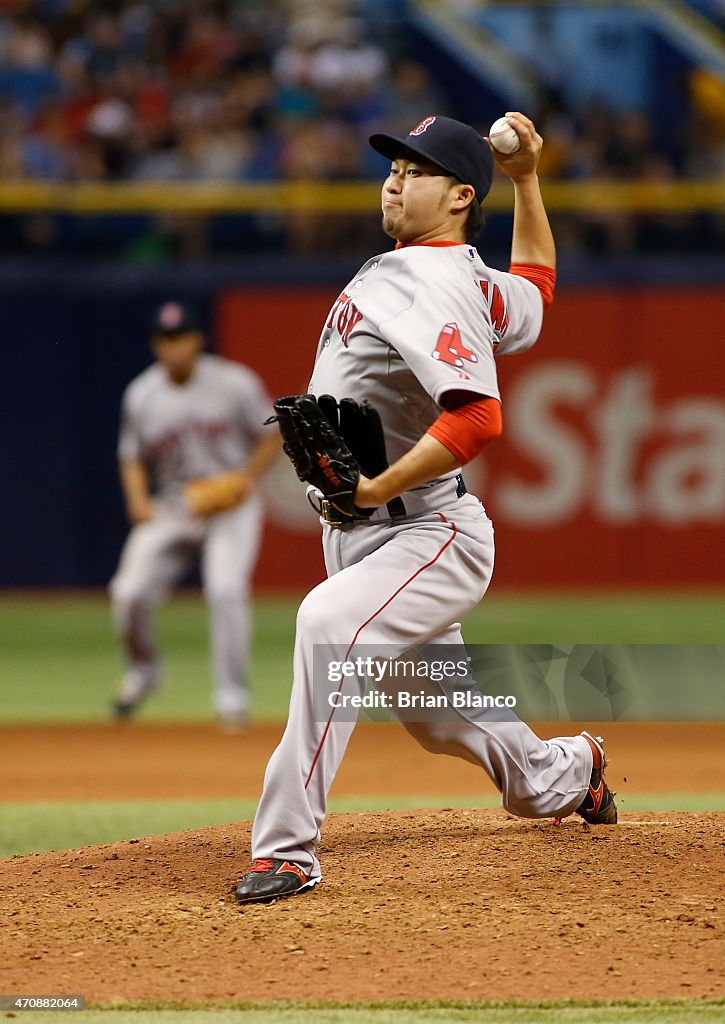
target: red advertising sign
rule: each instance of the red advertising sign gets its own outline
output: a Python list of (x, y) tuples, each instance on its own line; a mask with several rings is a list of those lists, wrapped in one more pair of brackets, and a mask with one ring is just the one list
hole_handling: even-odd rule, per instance
[[(497, 562), (494, 579), (497, 586), (697, 586), (725, 584), (725, 330), (725, 293), (718, 289), (606, 288), (559, 292), (537, 345), (528, 353), (498, 359), (504, 414), (504, 435), (465, 474), (470, 489), (481, 497), (496, 526)], [(330, 288), (228, 290), (217, 299), (217, 350), (258, 370), (274, 396), (306, 390), (320, 327), (338, 293)], [(318, 538), (319, 526), (292, 471), (278, 466), (265, 543), (257, 578), (261, 586), (309, 587), (323, 577)]]

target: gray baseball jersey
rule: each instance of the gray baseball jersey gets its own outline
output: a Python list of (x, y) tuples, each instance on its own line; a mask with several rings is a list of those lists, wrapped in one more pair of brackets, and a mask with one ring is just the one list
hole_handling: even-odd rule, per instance
[(274, 413), (269, 399), (259, 377), (243, 365), (212, 355), (204, 354), (199, 357), (193, 377), (181, 387), (172, 383), (162, 366), (154, 363), (130, 383), (124, 394), (118, 452), (120, 461), (139, 459), (153, 468), (159, 495), (163, 498), (176, 498), (188, 480), (211, 475), (244, 466), (253, 445), (263, 431), (264, 420)]
[[(363, 695), (367, 680), (355, 674), (338, 683), (319, 671), (314, 650), (341, 652), (342, 660), (354, 659), (357, 650), (379, 650), (383, 658), (396, 658), (424, 644), (462, 644), (459, 620), (481, 600), (491, 579), (494, 557), (493, 527), (480, 502), (455, 482), (456, 471), (404, 494), (406, 518), (394, 520), (384, 508), (362, 523), (322, 529), (328, 579), (309, 593), (298, 611), (293, 688), (287, 729), (269, 764), (252, 834), (252, 857), (281, 859), (300, 865), (313, 879), (321, 874), (316, 852), (328, 793), (354, 725), (354, 713), (338, 714), (332, 698)], [(368, 261), (339, 296), (322, 329), (309, 391), (370, 401), (380, 412), (390, 463), (409, 451), (441, 413), (441, 397), (450, 389), (499, 398), (494, 354), (523, 351), (534, 343), (541, 328), (543, 307), (540, 291), (527, 280), (486, 267), (474, 248), (459, 243), (403, 247)], [(584, 798), (592, 767), (591, 748), (582, 736), (542, 740), (514, 715), (492, 719), (463, 710), (454, 720), (402, 723), (427, 750), (457, 755), (482, 766), (502, 793), (503, 804), (519, 815), (534, 817), (571, 813)], [(445, 694), (447, 682), (435, 684)]]
[(133, 380), (124, 393), (118, 453), (120, 460), (140, 460), (148, 466), (155, 478), (157, 497), (155, 518), (133, 527), (126, 542), (117, 571), (110, 585), (115, 621), (126, 665), (120, 698), (131, 703), (160, 685), (163, 670), (153, 628), (152, 611), (196, 560), (200, 558), (203, 589), (210, 611), (211, 642), (216, 711), (226, 721), (244, 717), (249, 701), (247, 678), (250, 636), (249, 581), (256, 562), (261, 532), (262, 510), (260, 498), (254, 494), (236, 508), (207, 518), (194, 516), (184, 502), (182, 488), (188, 480), (243, 467), (274, 409), (260, 380), (248, 367), (205, 353), (197, 361), (192, 377), (182, 385), (172, 383), (163, 367), (155, 363)]
[[(540, 292), (529, 280), (486, 267), (475, 248), (465, 245), (439, 247), (422, 245), (401, 248), (368, 261), (348, 284), (332, 307), (319, 339), (314, 370), (309, 387), (310, 393), (369, 400), (378, 410), (383, 422), (388, 460), (392, 463), (410, 450), (440, 414), (440, 400), (447, 390), (464, 390), (500, 399), (494, 355), (522, 351), (535, 343), (541, 328), (543, 308)], [(417, 488), (415, 496), (404, 496), (406, 509), (420, 512), (437, 508), (447, 488), (441, 484), (456, 476), (455, 472)], [(376, 518), (386, 517), (385, 509), (377, 511)]]

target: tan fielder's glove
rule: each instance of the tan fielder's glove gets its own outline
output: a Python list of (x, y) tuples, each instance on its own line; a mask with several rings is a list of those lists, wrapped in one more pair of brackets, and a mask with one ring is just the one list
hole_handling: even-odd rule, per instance
[(243, 471), (230, 471), (212, 476), (191, 480), (184, 486), (184, 498), (191, 511), (197, 516), (208, 517), (233, 508), (242, 503), (250, 494), (253, 486), (251, 478)]

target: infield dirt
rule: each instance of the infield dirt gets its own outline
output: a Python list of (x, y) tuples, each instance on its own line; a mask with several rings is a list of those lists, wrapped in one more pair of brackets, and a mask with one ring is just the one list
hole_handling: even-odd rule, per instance
[[(138, 722), (122, 725), (0, 725), (0, 802), (65, 800), (210, 798), (258, 799), (266, 764), (283, 732), (284, 724), (257, 724), (233, 735), (223, 734), (215, 724), (163, 724)], [(627, 793), (725, 793), (725, 723), (605, 723), (604, 728), (609, 762), (607, 781), (618, 792), (620, 805), (626, 810)], [(362, 724), (355, 730), (332, 790), (332, 796), (377, 796), (470, 794), (473, 806), (482, 795), (495, 796), (495, 789), (479, 768), (455, 757), (435, 757), (421, 748), (396, 724)], [(542, 723), (534, 727), (541, 736), (575, 733), (593, 724)]]
[[(332, 815), (325, 826), (322, 854), (325, 883), (309, 894), (263, 906), (238, 907), (232, 889), (247, 863), (250, 825), (243, 823), (69, 851), (30, 855), (0, 862), (2, 974), (5, 991), (82, 993), (92, 1001), (200, 1000), (607, 999), (725, 996), (721, 966), (725, 959), (722, 906), (725, 857), (725, 814), (623, 814), (619, 827), (590, 829), (573, 817), (557, 828), (550, 821), (526, 822), (496, 810), (438, 810)], [(173, 780), (161, 728), (140, 726), (115, 736), (105, 730), (105, 746), (125, 750), (125, 778), (117, 757), (114, 789), (107, 750), (81, 770), (79, 747), (70, 747), (54, 772), (49, 735), (44, 736), (45, 789), (41, 797), (40, 772), (29, 772), (25, 800), (110, 796), (160, 797)], [(614, 763), (609, 783), (626, 790), (625, 773), (640, 794), (679, 780), (679, 790), (689, 790), (708, 764), (709, 788), (723, 784), (716, 751), (722, 747), (721, 727), (655, 727), (651, 738), (642, 727), (607, 728)], [(359, 767), (362, 777), (341, 774), (336, 792), (379, 792), (380, 763), (391, 768), (388, 791), (400, 793), (393, 781), (416, 782), (414, 790), (465, 793), (475, 778), (479, 793), (492, 791), (473, 767), (419, 752), (400, 730), (358, 729), (344, 772)], [(263, 729), (220, 739), (204, 750), (216, 770), (217, 786), (208, 785), (207, 795), (226, 796), (224, 764), (258, 755), (280, 731)], [(3, 776), (19, 783), (23, 775), (19, 728), (3, 728)], [(140, 737), (145, 737), (168, 772), (167, 784), (140, 774)], [(173, 796), (202, 795), (186, 790), (186, 770), (177, 778)], [(192, 757), (181, 728), (177, 765)], [(260, 781), (263, 762), (236, 790)]]

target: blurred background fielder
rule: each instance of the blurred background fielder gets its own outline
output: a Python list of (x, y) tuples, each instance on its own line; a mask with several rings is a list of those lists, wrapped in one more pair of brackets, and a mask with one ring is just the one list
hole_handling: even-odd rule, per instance
[(258, 552), (262, 523), (262, 504), (255, 492), (255, 481), (274, 459), (279, 446), (276, 436), (262, 426), (273, 410), (259, 377), (246, 367), (203, 352), (203, 337), (189, 308), (172, 300), (162, 305), (156, 314), (151, 345), (157, 361), (129, 384), (125, 392), (118, 453), (123, 491), (132, 528), (110, 587), (114, 617), (127, 669), (113, 710), (117, 718), (129, 718), (144, 698), (160, 686), (163, 666), (154, 637), (152, 611), (195, 561), (200, 558), (203, 588), (210, 615), (215, 710), (222, 724), (237, 725), (245, 722), (249, 703), (247, 672), (250, 641), (249, 583)]

